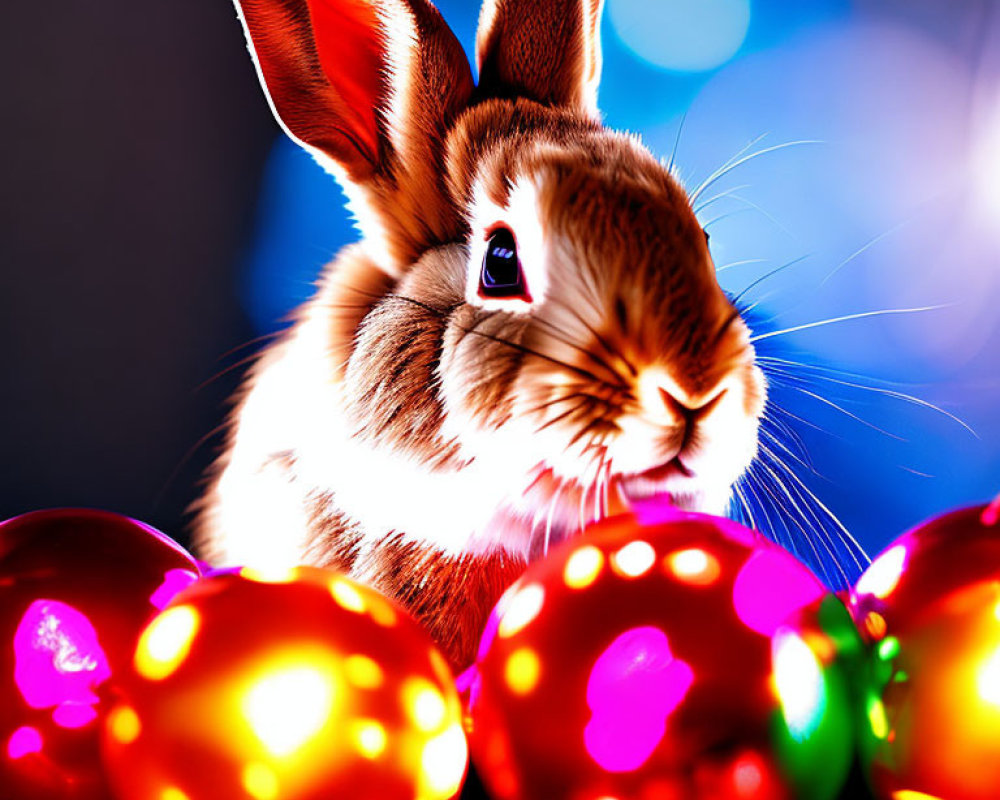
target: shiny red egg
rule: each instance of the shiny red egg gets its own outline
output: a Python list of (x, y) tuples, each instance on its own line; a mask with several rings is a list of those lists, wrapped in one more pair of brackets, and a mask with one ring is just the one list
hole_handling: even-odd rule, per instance
[(645, 800), (702, 797), (762, 800), (835, 797), (847, 774), (852, 745), (848, 692), (831, 631), (847, 629), (856, 638), (848, 613), (807, 568), (783, 550), (729, 520), (677, 511), (654, 502), (597, 525), (532, 566), (505, 594), (491, 616), (473, 672), (468, 677), (470, 739), (474, 763), (496, 800)]
[(106, 511), (65, 509), (30, 513), (0, 523), (0, 706), (0, 796), (25, 800), (94, 800), (107, 796), (98, 753), (99, 721), (107, 710), (106, 693), (108, 682), (131, 663), (136, 640), (145, 623), (166, 604), (175, 593), (198, 578), (196, 561), (170, 539), (143, 523)]
[(104, 759), (119, 800), (322, 800), (351, 797), (357, 800), (446, 800), (460, 791), (467, 764), (467, 745), (461, 722), (462, 710), (447, 663), (421, 627), (385, 597), (332, 571), (301, 567), (272, 576), (245, 570), (207, 577), (178, 596), (142, 633), (131, 667), (115, 681), (116, 700), (105, 725)]

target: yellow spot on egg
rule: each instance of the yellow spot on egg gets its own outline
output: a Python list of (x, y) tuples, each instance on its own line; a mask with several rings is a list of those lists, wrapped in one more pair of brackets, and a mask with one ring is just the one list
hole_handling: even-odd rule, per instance
[(358, 588), (343, 579), (335, 578), (330, 585), (331, 594), (337, 603), (346, 610), (356, 613), (361, 613), (365, 612), (367, 608), (365, 600)]
[(293, 567), (274, 565), (275, 566), (253, 567), (243, 567), (239, 573), (240, 577), (255, 582), (267, 584), (284, 584), (293, 582), (297, 576), (297, 569)]
[(877, 698), (873, 698), (868, 705), (868, 718), (870, 727), (874, 736), (879, 739), (887, 739), (890, 729), (884, 706), (881, 700)]
[(200, 615), (192, 606), (183, 605), (168, 609), (155, 618), (142, 633), (137, 648), (134, 661), (136, 669), (141, 676), (151, 680), (161, 680), (172, 674), (186, 658), (200, 625)]
[(505, 680), (511, 691), (519, 695), (525, 695), (531, 692), (537, 685), (540, 674), (540, 662), (538, 656), (532, 648), (521, 648), (512, 653), (508, 658), (505, 667)]
[(424, 732), (432, 732), (439, 729), (445, 720), (447, 712), (446, 702), (436, 687), (424, 678), (410, 678), (404, 685), (402, 692), (404, 707), (418, 729)]
[(571, 589), (582, 589), (591, 585), (601, 573), (604, 563), (604, 555), (600, 549), (591, 545), (585, 545), (574, 551), (567, 561), (564, 570), (564, 582)]
[(331, 714), (335, 697), (335, 686), (330, 675), (314, 667), (294, 665), (269, 671), (253, 683), (243, 698), (242, 710), (253, 732), (273, 756), (282, 757), (292, 754), (322, 730)]
[(685, 583), (696, 586), (707, 586), (713, 584), (717, 579), (721, 571), (719, 563), (715, 556), (700, 548), (690, 548), (683, 550), (677, 551), (667, 556), (666, 563), (669, 570), (675, 578)]
[(619, 575), (629, 578), (635, 578), (640, 577), (649, 571), (656, 559), (656, 553), (652, 546), (644, 541), (638, 540), (629, 543), (616, 552), (612, 558), (612, 566)]
[(887, 623), (882, 615), (874, 611), (870, 611), (865, 617), (864, 623), (866, 631), (872, 639), (876, 641), (880, 640), (886, 635), (887, 629)]
[(433, 738), (424, 746), (421, 756), (420, 796), (429, 800), (445, 800), (452, 797), (460, 788), (466, 769), (468, 757), (468, 749), (466, 739), (460, 724), (456, 722), (447, 728), (444, 732)]
[(129, 744), (135, 741), (141, 733), (141, 725), (139, 717), (131, 707), (121, 706), (114, 709), (109, 716), (108, 724), (112, 737), (122, 744)]
[(358, 654), (349, 656), (344, 663), (345, 671), (348, 681), (358, 688), (371, 690), (379, 688), (384, 683), (384, 673), (378, 663), (366, 656)]
[(540, 612), (544, 603), (545, 593), (541, 584), (533, 583), (525, 586), (517, 591), (509, 600), (503, 612), (498, 629), (498, 636), (502, 638), (509, 638), (522, 630), (534, 620)]
[(246, 791), (257, 800), (273, 800), (278, 796), (279, 786), (277, 777), (271, 768), (264, 764), (258, 763), (251, 763), (246, 766), (243, 772), (243, 784)]
[(379, 625), (383, 627), (392, 627), (396, 625), (398, 620), (397, 613), (389, 601), (382, 598), (374, 597), (369, 600), (369, 606), (368, 611), (373, 620)]
[(160, 794), (159, 800), (190, 800), (188, 795), (177, 787), (171, 786), (163, 788)]
[(942, 800), (939, 797), (921, 792), (910, 790), (899, 790), (893, 792), (892, 795), (893, 800)]
[(369, 759), (376, 759), (384, 752), (387, 744), (387, 735), (385, 729), (379, 722), (372, 720), (359, 720), (354, 725), (352, 731), (352, 737), (360, 754)]
[(980, 699), (993, 706), (1000, 707), (1000, 648), (996, 648), (977, 673), (977, 689)]

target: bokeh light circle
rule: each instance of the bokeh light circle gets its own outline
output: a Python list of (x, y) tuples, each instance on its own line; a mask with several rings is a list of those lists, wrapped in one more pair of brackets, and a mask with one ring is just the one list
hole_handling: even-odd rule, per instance
[(651, 64), (670, 70), (692, 72), (709, 70), (724, 64), (736, 54), (746, 38), (751, 16), (750, 0), (658, 0), (652, 3), (645, 0), (609, 0), (609, 16), (617, 34), (634, 53)]

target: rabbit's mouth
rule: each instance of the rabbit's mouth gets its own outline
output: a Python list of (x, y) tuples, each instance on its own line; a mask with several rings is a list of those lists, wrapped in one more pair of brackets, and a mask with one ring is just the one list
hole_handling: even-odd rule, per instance
[(623, 503), (627, 507), (636, 502), (655, 497), (666, 499), (671, 503), (681, 509), (711, 513), (720, 513), (721, 509), (715, 499), (718, 494), (689, 463), (678, 455), (665, 462), (640, 472), (621, 475), (612, 480)]
[(628, 500), (642, 499), (661, 494), (666, 495), (682, 494), (689, 495), (696, 492), (699, 484), (699, 476), (691, 466), (682, 459), (679, 454), (669, 460), (643, 471), (623, 474), (619, 478), (620, 490)]
[(644, 471), (633, 476), (626, 476), (653, 482), (660, 483), (672, 478), (694, 478), (695, 474), (684, 462), (679, 455), (673, 458), (668, 462)]

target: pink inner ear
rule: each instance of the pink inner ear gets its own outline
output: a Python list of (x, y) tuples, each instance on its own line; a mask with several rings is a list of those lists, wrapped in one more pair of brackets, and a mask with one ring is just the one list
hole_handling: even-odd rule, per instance
[(364, 0), (308, 0), (317, 53), (326, 78), (343, 101), (354, 118), (351, 131), (373, 155), (379, 152), (376, 109), (382, 106), (385, 94), (383, 80), (383, 39), (382, 26), (372, 3)]

